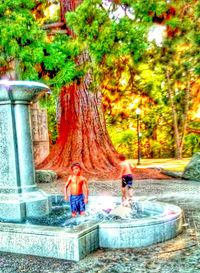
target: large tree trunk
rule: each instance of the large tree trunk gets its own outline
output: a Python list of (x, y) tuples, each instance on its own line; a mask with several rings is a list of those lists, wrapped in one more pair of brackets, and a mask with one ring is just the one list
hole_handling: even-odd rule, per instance
[(182, 126), (182, 131), (180, 145), (181, 157), (182, 159), (182, 154), (184, 143), (186, 132), (186, 130), (188, 122), (188, 114), (189, 108), (190, 94), (191, 82), (190, 73), (188, 72), (189, 76), (188, 74), (187, 85), (185, 90), (184, 107), (183, 111)]
[(182, 152), (180, 148), (181, 140), (180, 141), (180, 136), (178, 126), (178, 120), (177, 116), (176, 109), (174, 101), (174, 96), (173, 91), (170, 84), (170, 76), (168, 71), (167, 70), (167, 75), (168, 91), (169, 99), (172, 113), (173, 127), (174, 131), (175, 147), (175, 158), (177, 159), (181, 159), (182, 157)]
[(72, 162), (80, 162), (85, 174), (89, 178), (95, 177), (98, 178), (113, 178), (115, 172), (116, 177), (117, 157), (117, 153), (112, 144), (108, 135), (101, 106), (101, 97), (99, 93), (92, 93), (88, 91), (89, 89), (88, 84), (89, 72), (81, 84), (73, 84), (67, 87), (63, 87), (60, 96), (61, 115), (58, 129), (59, 131), (59, 136), (57, 141), (49, 155), (38, 167), (44, 169), (51, 169), (55, 170), (59, 173), (65, 172)]
[(168, 70), (167, 72), (168, 92), (170, 104), (172, 111), (173, 126), (174, 130), (175, 146), (175, 158), (180, 159), (182, 158), (182, 154), (185, 136), (186, 132), (188, 116), (189, 104), (190, 89), (191, 85), (191, 80), (190, 75), (188, 76), (186, 90), (185, 88), (184, 105), (182, 116), (182, 119), (179, 125), (178, 123), (178, 119), (176, 111), (176, 106), (174, 100), (175, 95), (170, 85), (170, 76)]
[(72, 35), (73, 37), (73, 33), (70, 28), (68, 28), (65, 15), (68, 11), (74, 11), (77, 6), (81, 4), (82, 0), (60, 0), (60, 19), (62, 23), (63, 21), (64, 25), (64, 26), (67, 31), (68, 35)]

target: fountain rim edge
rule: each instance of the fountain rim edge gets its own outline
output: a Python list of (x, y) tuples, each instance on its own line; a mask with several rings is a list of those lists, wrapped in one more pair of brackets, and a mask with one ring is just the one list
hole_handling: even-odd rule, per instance
[(50, 90), (50, 88), (45, 84), (41, 83), (37, 81), (26, 81), (20, 80), (20, 81), (4, 80), (0, 80), (0, 85), (13, 86), (34, 87), (42, 87), (42, 88)]

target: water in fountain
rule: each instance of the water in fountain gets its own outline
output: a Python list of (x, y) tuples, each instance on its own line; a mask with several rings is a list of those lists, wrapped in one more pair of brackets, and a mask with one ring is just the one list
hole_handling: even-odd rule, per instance
[(113, 200), (113, 198), (109, 198), (110, 201), (108, 203), (108, 198), (103, 196), (94, 198), (87, 206), (86, 204), (86, 209), (85, 216), (77, 216), (76, 218), (72, 218), (71, 215), (70, 207), (69, 203), (64, 200), (63, 196), (53, 195), (52, 198), (52, 211), (49, 215), (42, 217), (37, 218), (33, 218), (29, 217), (24, 223), (28, 224), (50, 226), (59, 226), (68, 228), (72, 228), (79, 225), (87, 222), (91, 220), (105, 220), (112, 221), (121, 220), (125, 221), (127, 220), (145, 218), (151, 216), (148, 212), (142, 211), (137, 202), (130, 202), (126, 207), (121, 204), (119, 200)]

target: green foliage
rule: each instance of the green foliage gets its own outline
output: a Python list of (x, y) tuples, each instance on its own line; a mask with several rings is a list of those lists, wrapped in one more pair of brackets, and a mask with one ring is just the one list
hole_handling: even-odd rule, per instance
[(77, 38), (81, 44), (84, 43), (85, 47), (90, 53), (92, 57), (98, 64), (105, 65), (111, 65), (111, 60), (110, 55), (115, 60), (121, 56), (130, 55), (135, 61), (139, 60), (147, 45), (146, 38), (145, 39), (148, 29), (148, 24), (144, 20), (142, 24), (136, 20), (138, 18), (132, 19), (127, 16), (115, 18), (114, 16), (114, 12), (118, 8), (113, 3), (110, 9), (106, 9), (102, 6), (101, 1), (90, 1), (86, 0), (77, 8), (76, 12), (71, 13), (67, 13), (67, 21), (77, 36)]
[[(17, 0), (13, 1), (5, 0), (0, 5), (0, 47), (1, 51), (0, 66), (6, 66), (11, 69), (15, 69), (17, 79), (21, 79), (38, 80), (38, 72), (35, 66), (39, 63), (41, 63), (44, 55), (43, 50), (45, 40), (45, 33), (40, 28), (30, 10), (36, 5), (38, 1), (29, 1)], [(10, 68), (9, 65), (13, 66), (14, 62), (14, 67)]]
[(193, 155), (195, 153), (200, 152), (200, 136), (198, 134), (192, 133), (190, 134), (188, 134), (185, 138), (184, 155), (185, 156), (187, 157)]
[(6, 66), (8, 71), (14, 69), (16, 74), (16, 79), (40, 80), (38, 79), (46, 80), (48, 84), (54, 87), (60, 87), (78, 77), (81, 72), (76, 70), (74, 59), (79, 53), (79, 49), (75, 43), (70, 41), (69, 37), (61, 35), (56, 35), (52, 41), (48, 41), (46, 32), (41, 28), (33, 14), (33, 8), (37, 5), (45, 1), (27, 1), (19, 0), (11, 1), (7, 0), (0, 4), (0, 47), (1, 51), (0, 62), (0, 66)]
[(47, 84), (51, 87), (52, 93), (50, 97), (42, 102), (43, 107), (48, 108), (48, 117), (49, 131), (51, 139), (54, 144), (58, 136), (58, 131), (57, 124), (58, 120), (56, 115), (57, 107), (57, 100), (62, 86), (67, 84), (82, 77), (84, 73), (83, 67), (77, 67), (75, 61), (76, 58), (79, 54), (79, 48), (76, 43), (70, 37), (62, 35), (56, 35), (51, 43), (46, 43), (44, 50), (44, 56), (42, 64), (42, 76)]
[(47, 114), (48, 120), (48, 127), (50, 140), (52, 143), (53, 144), (55, 143), (58, 136), (58, 132), (57, 123), (58, 122), (56, 114), (57, 106), (57, 93), (55, 88), (52, 93), (49, 96), (48, 94), (41, 98), (39, 103), (40, 103), (41, 108), (49, 109), (48, 110), (48, 116)]
[(38, 80), (38, 73), (35, 65), (42, 62), (43, 54), (43, 48), (45, 40), (45, 32), (41, 30), (34, 17), (31, 12), (31, 10), (37, 3), (37, 1), (29, 1), (17, 0), (13, 1), (5, 0), (0, 5), (0, 47), (1, 51), (0, 66), (8, 66), (8, 69), (10, 63), (14, 62), (16, 66), (17, 79), (27, 79)]
[(134, 1), (128, 0), (130, 1), (122, 1), (122, 3), (130, 5), (134, 11), (135, 16), (142, 21), (143, 21), (147, 22), (152, 21), (152, 17), (149, 16), (150, 13), (153, 12), (157, 14), (158, 16), (165, 12), (167, 8), (167, 4), (166, 1), (146, 0), (138, 0)]
[(48, 85), (55, 87), (61, 87), (66, 84), (71, 82), (75, 78), (81, 77), (83, 72), (77, 69), (74, 58), (79, 54), (79, 50), (76, 44), (72, 41), (70, 37), (61, 35), (56, 35), (54, 39), (51, 43), (47, 43), (44, 50), (45, 52), (43, 60), (44, 71), (43, 72), (43, 77), (45, 73), (45, 75), (48, 80)]
[(115, 147), (119, 153), (122, 153), (127, 155), (127, 157), (132, 158), (136, 155), (137, 151), (137, 147), (133, 144), (135, 144), (137, 140), (136, 132), (132, 132), (134, 131), (130, 129), (120, 130), (119, 128), (115, 127), (108, 126), (108, 131), (113, 143)]

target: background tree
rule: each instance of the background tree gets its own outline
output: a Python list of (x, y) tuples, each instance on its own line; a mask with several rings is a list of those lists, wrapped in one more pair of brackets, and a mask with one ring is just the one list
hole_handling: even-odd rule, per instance
[[(140, 94), (140, 103), (143, 109), (142, 122), (142, 152), (144, 157), (171, 157), (175, 156), (178, 158), (182, 156), (182, 149), (185, 156), (192, 156), (191, 144), (188, 151), (187, 144), (192, 143), (194, 151), (199, 151), (198, 119), (196, 117), (196, 123), (190, 121), (195, 120), (195, 116), (198, 112), (199, 80), (198, 72), (199, 68), (198, 54), (199, 48), (198, 19), (199, 5), (197, 1), (179, 1), (175, 9), (171, 0), (167, 8), (161, 9), (165, 6), (161, 6), (156, 11), (152, 9), (150, 13), (153, 19), (155, 30), (166, 27), (166, 32), (164, 41), (160, 39), (160, 43), (155, 43), (149, 47), (144, 58), (140, 59), (138, 69), (134, 69), (132, 76), (135, 88), (131, 87), (137, 95), (137, 89)], [(114, 142), (120, 148), (124, 148), (123, 141), (126, 137), (127, 143), (134, 143), (134, 132), (128, 129), (126, 133), (122, 124), (118, 124), (118, 128), (123, 128), (120, 132), (119, 136), (115, 137), (114, 128), (113, 135)], [(124, 125), (127, 120), (131, 120), (130, 110), (125, 106), (125, 113), (122, 106), (117, 112), (120, 117), (119, 119), (116, 114), (114, 119), (109, 117), (107, 121), (119, 123), (120, 118), (124, 115), (123, 123)], [(113, 100), (109, 103), (111, 98), (108, 93), (108, 97), (105, 101), (106, 105), (115, 105), (112, 107), (108, 107), (108, 113), (113, 114), (113, 109), (120, 108), (115, 95)], [(175, 22), (181, 26), (180, 32), (174, 27)], [(167, 77), (167, 71), (173, 71), (171, 76)], [(194, 135), (190, 137), (191, 127), (192, 125)], [(149, 102), (142, 98), (149, 95)], [(188, 143), (183, 147), (185, 137)], [(112, 92), (117, 89), (115, 82)], [(129, 89), (130, 83), (124, 89)], [(111, 129), (116, 126), (111, 123)], [(190, 19), (194, 22), (191, 25)], [(156, 36), (157, 41), (160, 37)], [(178, 14), (178, 22), (176, 17)]]
[[(80, 54), (76, 59), (77, 70), (81, 73), (74, 79), (74, 83), (68, 86), (62, 87), (60, 98), (60, 106), (59, 115), (60, 113), (58, 132), (59, 135), (57, 140), (49, 155), (43, 163), (38, 166), (41, 168), (48, 168), (55, 169), (59, 172), (66, 171), (66, 169), (72, 162), (77, 161), (81, 163), (86, 175), (90, 176), (97, 176), (108, 175), (113, 176), (112, 170), (113, 172), (116, 168), (117, 164), (117, 153), (111, 142), (107, 132), (104, 118), (101, 107), (101, 94), (99, 91), (99, 87), (97, 86), (95, 91), (90, 92), (93, 78), (92, 67), (89, 65), (91, 61), (87, 52), (84, 48), (80, 47)], [(76, 5), (75, 1), (71, 1), (67, 3), (62, 2), (62, 6), (67, 13), (71, 9), (73, 10)]]
[[(85, 77), (75, 79), (75, 84), (71, 87), (63, 88), (61, 95), (61, 105), (59, 131), (59, 137), (49, 156), (39, 167), (46, 168), (53, 168), (61, 171), (67, 167), (73, 161), (78, 161), (82, 163), (86, 172), (90, 174), (95, 173), (110, 172), (112, 167), (116, 167), (116, 152), (109, 139), (106, 129), (104, 119), (98, 118), (103, 116), (99, 107), (97, 108), (93, 99), (89, 98), (95, 94), (99, 98), (100, 83), (105, 77), (107, 71), (113, 71), (114, 74), (120, 69), (114, 69), (127, 55), (133, 64), (128, 67), (131, 71), (134, 62), (138, 62), (147, 47), (147, 40), (145, 39), (150, 19), (148, 13), (148, 9), (143, 10), (137, 6), (133, 7), (123, 3), (117, 5), (108, 1), (107, 5), (103, 5), (101, 1), (84, 1), (76, 10), (76, 12), (69, 14), (68, 11), (74, 7), (75, 1), (69, 1), (65, 4), (62, 0), (62, 6), (67, 13), (67, 23), (74, 32), (72, 43), (76, 42), (79, 47), (81, 57), (77, 57), (77, 66), (80, 70), (85, 72)], [(89, 104), (98, 109), (99, 113), (84, 105), (84, 101), (89, 102), (94, 102)], [(88, 130), (88, 120), (94, 120), (98, 121)], [(123, 12), (123, 16), (115, 16), (115, 12), (119, 10), (120, 7)], [(132, 73), (130, 73), (130, 79), (131, 87), (133, 86)], [(79, 113), (72, 118), (72, 111)], [(82, 107), (87, 112), (81, 112)], [(71, 125), (69, 118), (73, 121), (73, 125)], [(93, 94), (87, 91), (93, 91)], [(75, 97), (76, 91), (78, 95)], [(85, 98), (80, 98), (85, 95)]]
[[(138, 6), (132, 7), (130, 1), (125, 4), (123, 2), (116, 4), (117, 3), (108, 1), (105, 6), (99, 1), (84, 1), (82, 5), (76, 10), (76, 13), (67, 13), (67, 21), (73, 29), (76, 35), (77, 40), (90, 54), (92, 61), (90, 64), (94, 75), (92, 88), (99, 84), (100, 81), (103, 82), (103, 105), (105, 111), (106, 105), (106, 100), (110, 100), (109, 88), (114, 90), (115, 102), (113, 101), (112, 105), (108, 103), (111, 114), (106, 120), (119, 120), (120, 116), (123, 121), (128, 115), (126, 109), (121, 109), (119, 115), (116, 115), (113, 106), (118, 99), (124, 94), (124, 89), (121, 83), (124, 79), (124, 73), (128, 74), (126, 82), (126, 88), (130, 94), (129, 103), (130, 104), (134, 94), (138, 92), (134, 86), (134, 82), (133, 78), (134, 72), (134, 64), (140, 61), (142, 55), (147, 48), (147, 34), (151, 19), (148, 14), (148, 10), (145, 5), (145, 10), (139, 8)], [(132, 131), (127, 127), (127, 136), (130, 144), (131, 141)], [(127, 110), (127, 105), (124, 104), (124, 105)], [(127, 138), (121, 138), (125, 141)], [(124, 72), (128, 69), (128, 73)]]
[(171, 1), (169, 10), (160, 16), (161, 23), (166, 25), (166, 37), (163, 44), (159, 49), (157, 46), (157, 51), (160, 59), (157, 62), (154, 57), (151, 61), (153, 63), (154, 67), (159, 65), (165, 77), (163, 79), (162, 83), (163, 87), (162, 90), (166, 92), (164, 97), (168, 107), (170, 107), (171, 111), (172, 122), (174, 139), (175, 155), (176, 158), (181, 158), (187, 126), (189, 120), (188, 118), (194, 98), (192, 96), (192, 92), (193, 86), (198, 79), (199, 61), (199, 33), (198, 35), (199, 2), (190, 0), (192, 1)]

